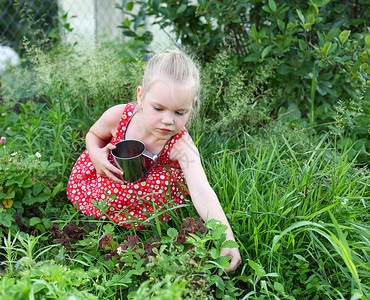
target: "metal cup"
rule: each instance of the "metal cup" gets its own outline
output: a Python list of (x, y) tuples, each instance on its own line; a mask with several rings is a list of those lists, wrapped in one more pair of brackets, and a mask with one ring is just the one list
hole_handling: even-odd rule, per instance
[(146, 147), (144, 143), (138, 140), (130, 140), (124, 140), (115, 144), (116, 148), (111, 151), (114, 160), (117, 167), (123, 171), (123, 179), (128, 182), (133, 182), (144, 179), (145, 173), (149, 171), (149, 169), (145, 163), (145, 157), (151, 158), (155, 164), (156, 163), (158, 156), (146, 150)]

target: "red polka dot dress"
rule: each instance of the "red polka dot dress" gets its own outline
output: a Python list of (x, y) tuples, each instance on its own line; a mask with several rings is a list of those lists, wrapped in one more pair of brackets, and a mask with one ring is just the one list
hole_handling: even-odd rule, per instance
[[(149, 221), (148, 219), (160, 212), (159, 219), (164, 222), (171, 219), (166, 212), (172, 210), (174, 206), (182, 204), (187, 194), (184, 178), (179, 165), (177, 161), (171, 161), (169, 158), (172, 147), (183, 135), (187, 134), (186, 128), (172, 137), (161, 150), (157, 161), (145, 176), (145, 180), (133, 183), (127, 182), (121, 185), (99, 175), (90, 159), (87, 149), (83, 152), (75, 164), (72, 170), (67, 187), (67, 195), (70, 200), (80, 211), (89, 216), (93, 215), (96, 219), (109, 219), (118, 224), (124, 227), (141, 229), (145, 227)], [(110, 142), (115, 144), (123, 139), (129, 122), (134, 113), (135, 107), (134, 103), (130, 103), (125, 106), (115, 137), (112, 138)], [(108, 160), (113, 164), (113, 156), (109, 154)], [(153, 163), (149, 158), (145, 158), (148, 164)]]

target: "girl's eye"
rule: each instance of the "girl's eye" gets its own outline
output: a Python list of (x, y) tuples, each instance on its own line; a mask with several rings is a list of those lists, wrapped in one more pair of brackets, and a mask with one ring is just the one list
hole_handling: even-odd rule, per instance
[(164, 110), (158, 107), (153, 106), (155, 107), (153, 108), (157, 111), (161, 111)]
[(176, 114), (181, 116), (185, 114), (185, 112), (181, 112), (177, 111)]

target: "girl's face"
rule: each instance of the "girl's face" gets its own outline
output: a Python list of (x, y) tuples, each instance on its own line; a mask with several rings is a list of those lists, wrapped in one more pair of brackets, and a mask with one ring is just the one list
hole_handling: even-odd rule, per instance
[(181, 131), (190, 115), (192, 107), (192, 102), (186, 90), (178, 82), (158, 80), (152, 84), (148, 92), (144, 96), (142, 86), (138, 87), (137, 94), (138, 105), (142, 110), (145, 130), (147, 130), (157, 138), (166, 140), (178, 132)]

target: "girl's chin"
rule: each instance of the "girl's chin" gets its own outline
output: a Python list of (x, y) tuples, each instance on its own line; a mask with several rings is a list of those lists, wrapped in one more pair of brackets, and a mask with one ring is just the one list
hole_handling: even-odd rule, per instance
[(163, 132), (160, 130), (156, 130), (158, 131), (154, 131), (153, 134), (156, 138), (166, 140), (172, 136), (172, 133), (170, 132)]

